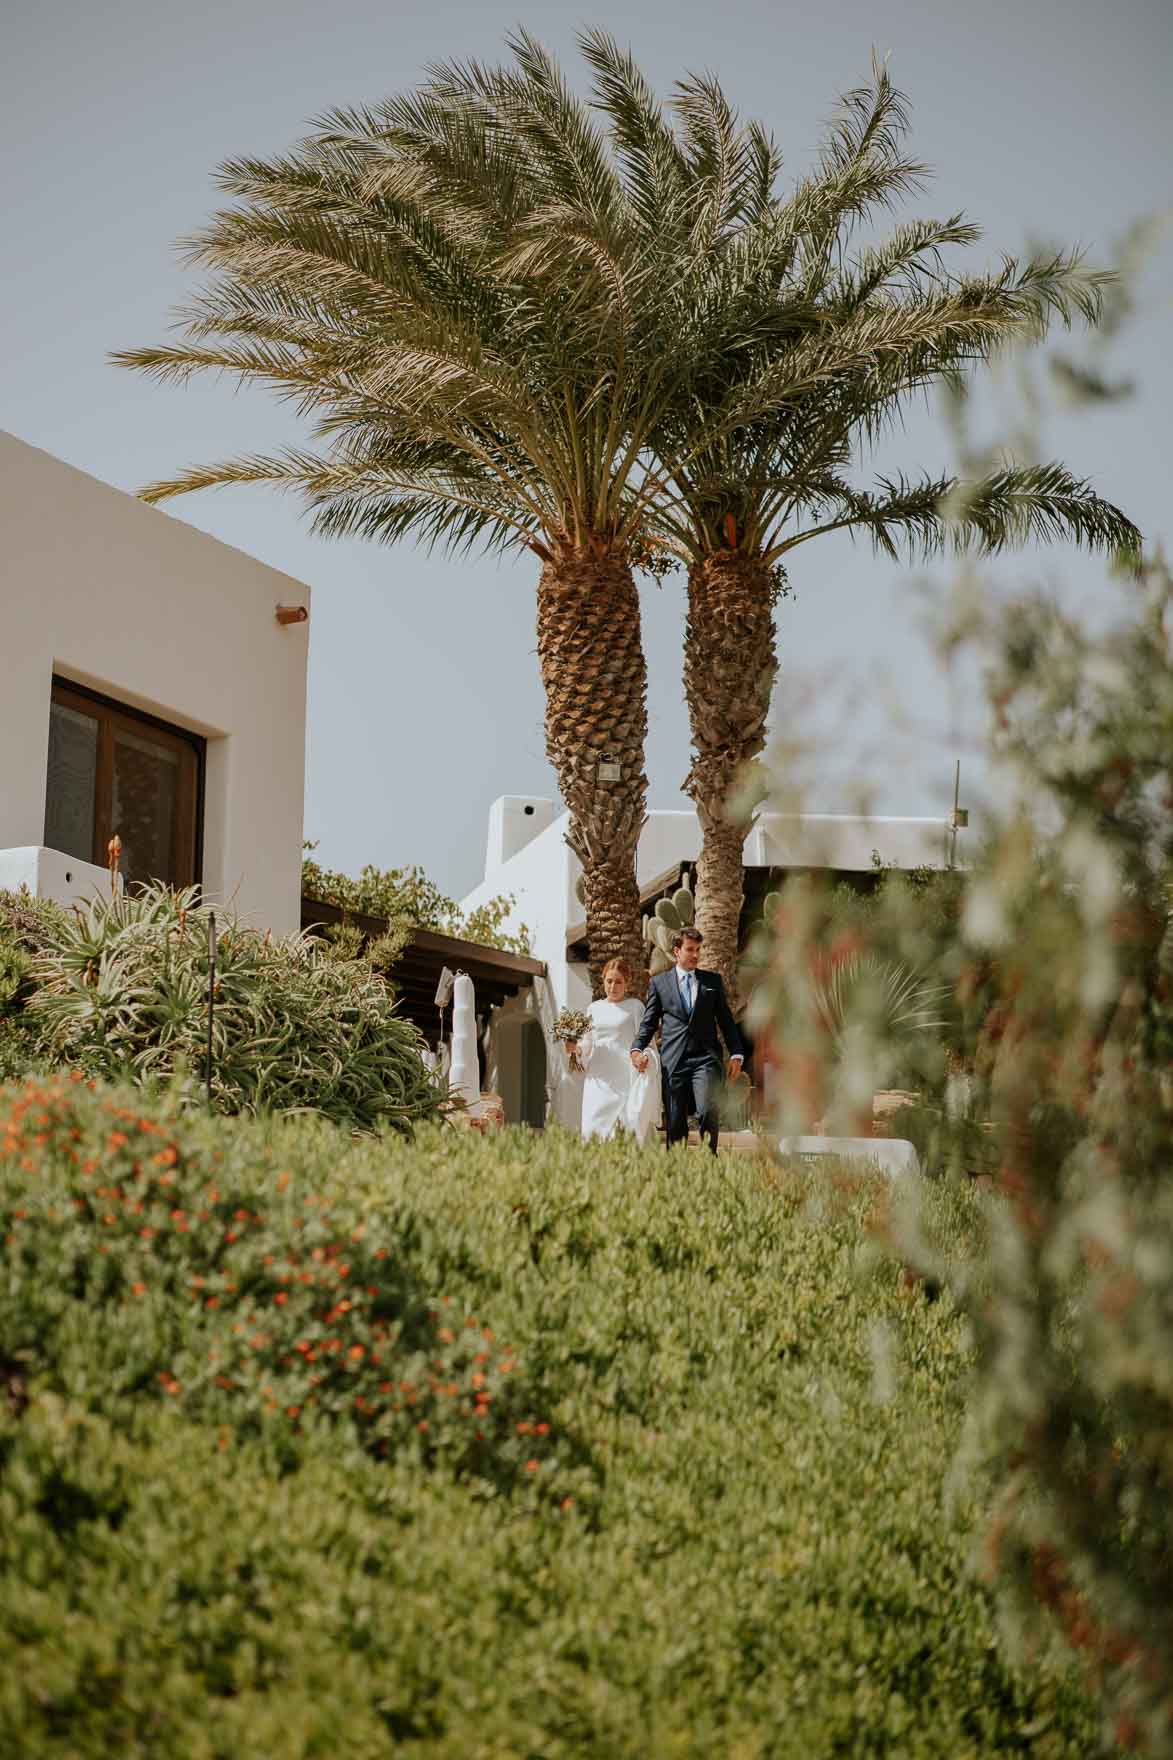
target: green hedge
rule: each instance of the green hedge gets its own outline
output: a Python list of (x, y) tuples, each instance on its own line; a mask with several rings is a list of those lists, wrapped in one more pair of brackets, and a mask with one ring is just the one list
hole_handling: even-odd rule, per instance
[[(0, 1339), (10, 1396), (0, 1422), (0, 1645), (9, 1661), (0, 1695), (0, 1753), (282, 1760), (284, 1756), (754, 1756), (1087, 1756), (1095, 1750), (1093, 1713), (1066, 1676), (1015, 1672), (1001, 1656), (988, 1601), (967, 1570), (965, 1531), (976, 1484), (946, 1507), (941, 1484), (962, 1420), (969, 1359), (957, 1312), (882, 1256), (866, 1268), (878, 1187), (757, 1164), (510, 1131), (486, 1140), (428, 1126), (415, 1138), (354, 1141), (327, 1124), (183, 1117), (77, 1080), (0, 1093), (0, 1226), (6, 1245)], [(959, 1242), (974, 1222), (967, 1195), (945, 1187), (931, 1195), (942, 1240)]]

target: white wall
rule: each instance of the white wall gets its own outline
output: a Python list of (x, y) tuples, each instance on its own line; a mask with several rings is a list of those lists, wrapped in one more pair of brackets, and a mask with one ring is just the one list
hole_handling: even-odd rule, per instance
[(202, 874), (205, 890), (216, 901), (228, 899), (251, 921), (284, 933), (299, 926), (308, 623), (278, 626), (275, 604), (309, 606), (307, 586), (16, 439), (0, 433), (0, 849), (43, 845), (51, 678), (54, 672), (208, 738)]
[[(876, 816), (767, 813), (761, 816), (746, 841), (745, 865), (784, 868), (823, 867), (843, 871), (871, 872), (876, 854), (883, 864), (905, 869), (926, 866), (943, 867), (949, 858), (951, 837), (942, 818), (905, 818)], [(957, 838), (957, 855), (960, 860), (965, 842), (963, 832)]]
[[(466, 912), (496, 895), (514, 895), (516, 901), (508, 923), (514, 928), (524, 921), (530, 928), (533, 955), (546, 962), (554, 1007), (585, 1008), (591, 999), (587, 968), (566, 959), (567, 942), (582, 935), (586, 915), (573, 889), (582, 869), (564, 840), (569, 817), (564, 813), (508, 860), (494, 860), (482, 884), (462, 902)], [(823, 867), (868, 873), (873, 867), (873, 850), (885, 864), (906, 868), (944, 864), (950, 849), (944, 819), (823, 815), (763, 814), (750, 832), (745, 845), (745, 867)], [(690, 810), (663, 810), (650, 813), (641, 836), (636, 873), (642, 889), (683, 862), (696, 863), (701, 841), (696, 814)], [(957, 840), (957, 860), (964, 860), (965, 832)]]
[(486, 880), (490, 880), (493, 873), (552, 823), (556, 815), (554, 801), (536, 796), (502, 796), (493, 802), (489, 814), (485, 866), (484, 871)]

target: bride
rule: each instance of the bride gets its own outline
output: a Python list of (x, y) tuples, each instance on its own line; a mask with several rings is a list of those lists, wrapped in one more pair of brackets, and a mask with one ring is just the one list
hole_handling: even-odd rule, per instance
[(641, 1144), (659, 1123), (661, 1111), (661, 1087), (659, 1063), (654, 1052), (650, 1052), (648, 1068), (641, 1074), (635, 1071), (630, 1060), (631, 1046), (643, 1016), (643, 1006), (637, 999), (626, 997), (631, 972), (623, 958), (613, 958), (603, 969), (604, 998), (593, 1002), (588, 1010), (591, 1027), (574, 1048), (586, 1072), (582, 1106), (582, 1135), (586, 1139), (611, 1137), (619, 1127), (633, 1132)]

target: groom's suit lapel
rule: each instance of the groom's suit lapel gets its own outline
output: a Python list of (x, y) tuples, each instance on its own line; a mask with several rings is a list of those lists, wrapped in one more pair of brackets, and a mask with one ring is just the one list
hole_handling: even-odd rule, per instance
[(687, 1023), (694, 1017), (703, 1000), (712, 998), (713, 992), (711, 976), (697, 969), (692, 975), (695, 980), (693, 1014), (689, 1013), (682, 996), (676, 967), (655, 981), (663, 983), (662, 1000), (666, 1012), (670, 1012)]

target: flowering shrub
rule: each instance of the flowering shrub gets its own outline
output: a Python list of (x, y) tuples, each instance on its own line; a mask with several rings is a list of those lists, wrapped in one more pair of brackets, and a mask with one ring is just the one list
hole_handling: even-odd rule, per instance
[(0, 1117), (0, 1217), (7, 1274), (0, 1302), (0, 1333), (8, 1362), (83, 1400), (98, 1368), (101, 1400), (129, 1395), (175, 1401), (228, 1438), (255, 1433), (271, 1420), (294, 1439), (308, 1423), (347, 1423), (368, 1450), (381, 1457), (410, 1444), (420, 1456), (504, 1483), (518, 1472), (540, 1473), (550, 1467), (550, 1424), (529, 1408), (516, 1357), (481, 1320), (424, 1289), (405, 1261), (393, 1222), (342, 1198), (319, 1197), (268, 1157), (258, 1166), (193, 1143), (173, 1115), (101, 1095), (75, 1071), (69, 1077), (7, 1091)]

